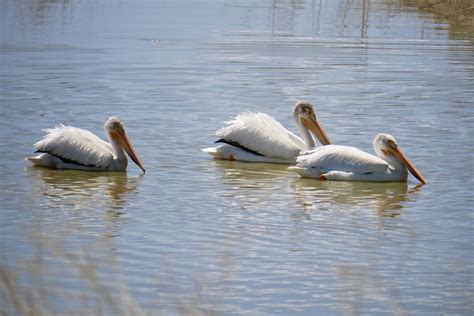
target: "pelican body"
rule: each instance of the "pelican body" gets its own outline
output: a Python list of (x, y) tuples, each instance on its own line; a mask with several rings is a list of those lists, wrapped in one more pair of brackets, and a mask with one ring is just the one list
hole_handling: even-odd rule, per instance
[(323, 145), (331, 144), (329, 138), (317, 120), (315, 114), (314, 107), (309, 102), (299, 101), (294, 108), (293, 113), (296, 124), (302, 136), (302, 139), (290, 131), (268, 114), (262, 113), (245, 112), (239, 114), (234, 118), (226, 122), (226, 126), (218, 130), (216, 134), (219, 140), (215, 142), (219, 146), (202, 149), (203, 151), (218, 159), (235, 160), (253, 162), (284, 163), (295, 163), (297, 157), (300, 153), (315, 147), (315, 142), (311, 134), (312, 132)]
[(71, 169), (93, 171), (125, 171), (129, 162), (125, 153), (145, 172), (144, 168), (125, 132), (124, 126), (121, 120), (116, 117), (110, 117), (106, 122), (104, 126), (109, 142), (103, 140), (87, 130), (63, 125), (61, 124), (51, 129), (45, 129), (46, 134), (43, 139), (34, 144), (34, 146), (39, 155), (25, 158), (34, 164), (33, 165), (53, 168), (58, 169)]
[(297, 172), (303, 177), (316, 178), (323, 180), (376, 182), (398, 182), (407, 181), (408, 174), (407, 169), (423, 184), (426, 184), (426, 180), (401, 150), (400, 150), (394, 137), (388, 134), (381, 133), (376, 136), (373, 142), (374, 149), (377, 156), (367, 153), (356, 148), (347, 146), (331, 145), (321, 147), (307, 152), (298, 157), (296, 166), (292, 166), (287, 169)]

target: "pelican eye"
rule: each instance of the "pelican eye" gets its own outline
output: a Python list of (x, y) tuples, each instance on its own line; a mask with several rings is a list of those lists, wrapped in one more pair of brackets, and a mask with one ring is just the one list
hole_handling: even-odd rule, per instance
[(304, 107), (303, 109), (303, 113), (307, 115), (312, 115), (313, 113), (312, 109), (309, 107)]
[(397, 149), (397, 145), (393, 140), (389, 139), (388, 142), (388, 146), (392, 149)]

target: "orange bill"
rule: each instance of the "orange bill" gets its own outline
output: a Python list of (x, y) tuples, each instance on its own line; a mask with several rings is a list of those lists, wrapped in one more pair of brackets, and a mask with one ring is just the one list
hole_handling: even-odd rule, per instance
[(423, 184), (427, 183), (425, 179), (417, 169), (414, 165), (406, 156), (401, 150), (397, 148), (397, 149), (394, 150), (394, 155), (400, 159), (405, 165), (412, 174), (415, 177)]
[(303, 122), (304, 126), (310, 130), (318, 139), (323, 145), (327, 145), (331, 144), (331, 142), (328, 136), (324, 130), (316, 119), (310, 118), (309, 119), (303, 118), (302, 122)]
[(120, 133), (116, 133), (117, 139), (117, 140), (122, 147), (126, 152), (131, 159), (140, 167), (144, 174), (146, 172), (143, 166), (143, 165), (137, 155), (134, 148), (128, 138), (125, 132), (118, 132)]

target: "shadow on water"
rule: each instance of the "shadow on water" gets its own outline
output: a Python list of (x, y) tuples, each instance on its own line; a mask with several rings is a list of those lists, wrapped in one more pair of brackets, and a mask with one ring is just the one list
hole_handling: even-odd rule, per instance
[(271, 204), (280, 197), (283, 191), (290, 191), (294, 196), (296, 201), (302, 206), (305, 211), (330, 210), (337, 208), (350, 210), (364, 208), (372, 211), (379, 216), (394, 218), (400, 216), (408, 201), (415, 201), (416, 193), (421, 189), (420, 185), (409, 187), (407, 182), (376, 183), (329, 181), (320, 181), (313, 179), (301, 178), (287, 170), (288, 165), (282, 164), (251, 163), (234, 161), (218, 160), (211, 160), (210, 165), (214, 168), (218, 178), (225, 186), (219, 195), (227, 197), (244, 197), (249, 202)]
[(252, 163), (235, 161), (219, 160), (210, 160), (209, 163), (211, 171), (215, 175), (217, 182), (222, 184), (216, 191), (218, 195), (224, 198), (226, 205), (242, 209), (248, 210), (256, 208), (269, 211), (279, 205), (278, 201), (284, 196), (283, 191), (287, 190), (287, 180), (289, 173), (287, 170), (288, 165), (282, 164)]
[(419, 186), (409, 189), (407, 182), (382, 183), (347, 182), (329, 181), (320, 181), (311, 179), (297, 178), (291, 184), (294, 190), (295, 199), (301, 204), (305, 211), (309, 211), (325, 209), (329, 210), (335, 207), (351, 210), (355, 207), (362, 207), (373, 211), (379, 216), (392, 218), (400, 216), (405, 206), (405, 202), (416, 197), (414, 193), (419, 190)]
[[(42, 200), (34, 211), (42, 213), (37, 218), (38, 227), (31, 230), (28, 236), (23, 236), (29, 248), (28, 254), (11, 258), (5, 253), (0, 254), (0, 314), (13, 315), (50, 315), (75, 313), (101, 315), (105, 314), (122, 315), (150, 315), (163, 304), (170, 306), (174, 314), (194, 315), (202, 314), (199, 306), (202, 293), (198, 292), (188, 301), (181, 298), (180, 292), (171, 298), (165, 297), (168, 291), (179, 291), (173, 286), (169, 286), (157, 279), (155, 286), (157, 291), (162, 291), (165, 298), (154, 302), (152, 309), (142, 306), (129, 285), (123, 278), (122, 264), (116, 251), (118, 247), (119, 239), (109, 237), (119, 237), (121, 218), (126, 213), (125, 208), (131, 204), (144, 175), (131, 177), (121, 172), (87, 172), (71, 170), (55, 170), (37, 167), (29, 167), (24, 171), (34, 184), (35, 194)], [(96, 238), (98, 232), (104, 238)], [(73, 228), (79, 223), (80, 229)]]
[(242, 182), (247, 181), (251, 183), (249, 180), (256, 180), (260, 179), (263, 180), (271, 178), (271, 179), (280, 178), (288, 174), (287, 170), (288, 166), (287, 164), (256, 163), (235, 161), (221, 160), (210, 160), (209, 163), (214, 167), (217, 174), (222, 178), (224, 183)]
[[(262, 235), (265, 243), (277, 245), (282, 249), (291, 249), (292, 255), (296, 257), (311, 253), (319, 259), (315, 262), (326, 262), (330, 269), (318, 267), (307, 276), (308, 280), (323, 279), (328, 275), (338, 279), (339, 284), (345, 284), (340, 289), (333, 292), (336, 302), (345, 302), (350, 310), (357, 314), (363, 301), (386, 308), (399, 314), (405, 313), (400, 293), (394, 289), (392, 275), (388, 277), (384, 274), (385, 264), (382, 259), (390, 243), (401, 243), (398, 247), (399, 259), (388, 267), (399, 273), (411, 254), (411, 249), (408, 245), (417, 240), (416, 233), (406, 222), (403, 214), (408, 208), (407, 204), (417, 201), (417, 193), (421, 187), (411, 186), (407, 182), (385, 183), (373, 183), (322, 181), (301, 178), (288, 171), (286, 165), (247, 163), (213, 160), (209, 162), (218, 179), (224, 186), (219, 194), (233, 211), (226, 218), (228, 223), (235, 223), (240, 229), (245, 231), (250, 244), (262, 244)], [(277, 223), (288, 218), (292, 219), (293, 226), (287, 231)], [(342, 248), (346, 249), (344, 257), (334, 256)], [(296, 201), (297, 208), (290, 206), (288, 196)], [(356, 236), (363, 236), (363, 247)], [(402, 278), (399, 274), (395, 274), (396, 279)], [(410, 242), (403, 245), (406, 240)]]
[[(27, 173), (35, 181), (39, 181), (42, 183), (41, 190), (44, 190), (43, 195), (50, 197), (53, 200), (58, 198), (71, 197), (75, 197), (80, 198), (85, 196), (90, 197), (96, 195), (104, 196), (109, 199), (108, 203), (112, 209), (122, 209), (128, 200), (127, 196), (136, 190), (143, 176), (142, 174), (136, 177), (131, 178), (124, 172), (89, 172), (70, 170), (54, 170), (46, 168), (36, 167), (27, 167)], [(55, 200), (51, 206), (57, 205)], [(86, 203), (89, 201), (82, 201)]]
[[(144, 175), (133, 177), (129, 177), (127, 173), (115, 172), (87, 172), (71, 170), (54, 170), (45, 168), (31, 167), (27, 167), (27, 174), (34, 183), (33, 187), (36, 192), (35, 196), (42, 197), (35, 207), (42, 211), (49, 213), (59, 209), (61, 217), (86, 218), (96, 218), (105, 214), (106, 222), (114, 223), (125, 213), (124, 209), (131, 202)], [(117, 233), (110, 232), (105, 235), (116, 235)]]
[(9, 257), (4, 254), (0, 258), (0, 314), (39, 315), (64, 314), (72, 311), (91, 312), (95, 314), (111, 313), (116, 314), (142, 314), (143, 312), (129, 292), (126, 284), (111, 277), (111, 275), (120, 275), (120, 266), (114, 250), (118, 246), (115, 237), (120, 236), (122, 217), (128, 204), (132, 201), (143, 176), (129, 177), (127, 173), (115, 172), (88, 172), (69, 170), (55, 170), (37, 167), (29, 167), (24, 170), (33, 183), (33, 193), (36, 197), (33, 212), (40, 214), (22, 237), (28, 249), (22, 256)]

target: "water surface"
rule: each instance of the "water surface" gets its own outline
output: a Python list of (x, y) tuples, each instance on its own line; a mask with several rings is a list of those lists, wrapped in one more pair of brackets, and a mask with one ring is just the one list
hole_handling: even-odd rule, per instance
[[(165, 314), (199, 313), (236, 314), (302, 314), (404, 312), (412, 314), (454, 313), (471, 314), (473, 307), (473, 151), (474, 49), (471, 42), (452, 33), (447, 22), (393, 1), (120, 1), (6, 1), (0, 2), (0, 103), (2, 168), (0, 172), (0, 265), (14, 275), (21, 297), (36, 298), (25, 301), (51, 312), (100, 312), (100, 304), (112, 305), (111, 311), (134, 310), (159, 311)], [(321, 182), (299, 178), (279, 165), (213, 161), (199, 150), (215, 141), (214, 132), (228, 117), (245, 110), (268, 112), (295, 132), (291, 112), (294, 102), (304, 98), (316, 104), (317, 116), (334, 143), (355, 146), (372, 153), (371, 142), (377, 132), (391, 133), (427, 179), (429, 185), (419, 186), (413, 177), (406, 183), (378, 184)], [(33, 152), (32, 144), (43, 136), (42, 129), (61, 123), (86, 128), (103, 137), (102, 125), (110, 115), (119, 115), (148, 172), (143, 176), (132, 163), (127, 173), (90, 173), (32, 168), (22, 159)], [(0, 297), (0, 311), (13, 310), (6, 295)]]

